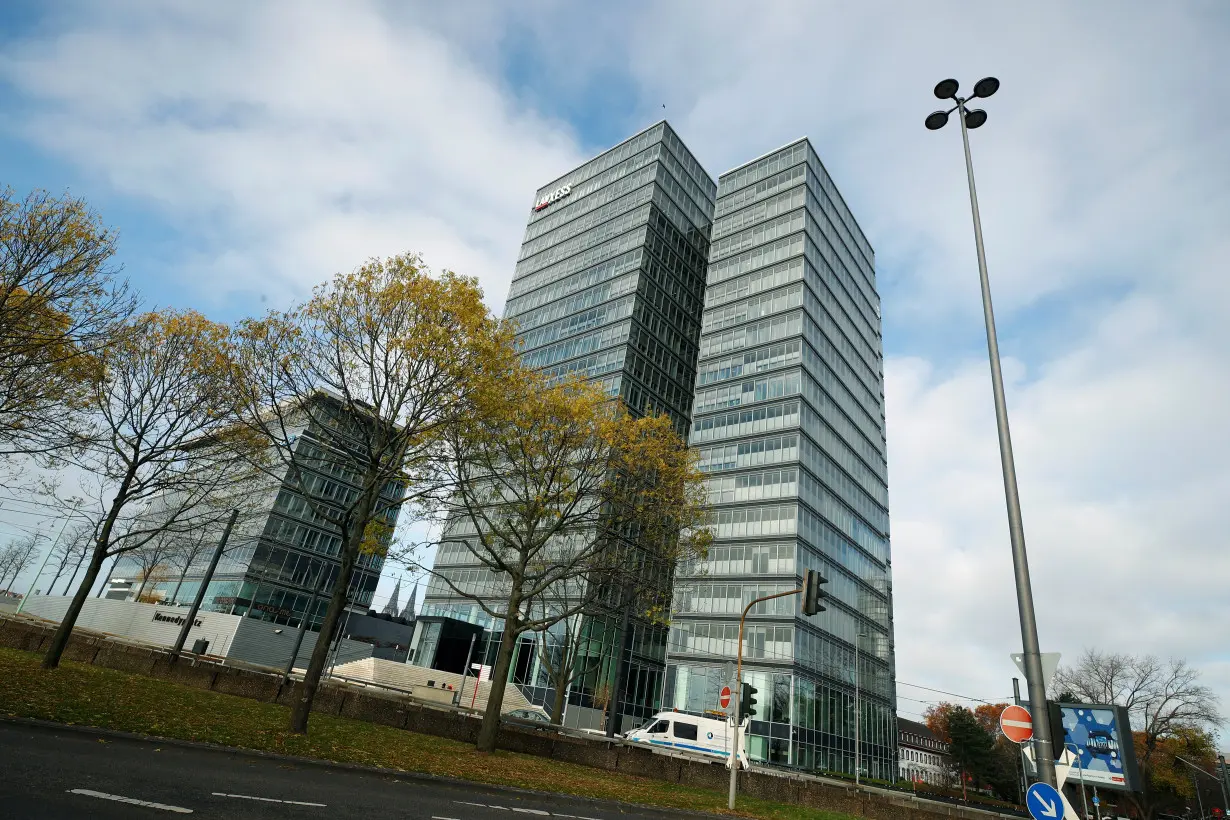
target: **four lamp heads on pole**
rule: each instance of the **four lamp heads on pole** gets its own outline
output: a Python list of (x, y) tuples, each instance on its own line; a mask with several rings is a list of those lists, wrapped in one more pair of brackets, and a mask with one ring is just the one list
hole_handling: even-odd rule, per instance
[(930, 130), (938, 130), (946, 125), (950, 114), (960, 108), (965, 118), (965, 125), (971, 129), (978, 128), (987, 121), (987, 113), (980, 109), (968, 110), (964, 105), (971, 100), (990, 97), (999, 89), (1000, 81), (993, 77), (986, 77), (976, 83), (972, 94), (969, 98), (958, 97), (959, 83), (954, 79), (945, 79), (935, 86), (934, 93), (937, 98), (943, 100), (954, 100), (957, 105), (946, 111), (935, 111), (926, 118), (925, 125)]

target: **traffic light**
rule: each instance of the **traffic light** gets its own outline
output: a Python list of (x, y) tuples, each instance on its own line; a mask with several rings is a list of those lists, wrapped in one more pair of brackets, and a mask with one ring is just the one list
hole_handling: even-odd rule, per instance
[(1061, 709), (1056, 703), (1047, 701), (1048, 719), (1054, 759), (1058, 761), (1062, 758), (1065, 748), (1065, 736)]
[(740, 713), (741, 718), (750, 718), (756, 707), (756, 695), (758, 690), (749, 683), (744, 683), (740, 705)]
[(821, 590), (821, 585), (827, 583), (827, 579), (822, 576), (815, 570), (807, 569), (804, 573), (801, 601), (801, 614), (812, 616), (827, 609), (819, 602), (826, 596)]

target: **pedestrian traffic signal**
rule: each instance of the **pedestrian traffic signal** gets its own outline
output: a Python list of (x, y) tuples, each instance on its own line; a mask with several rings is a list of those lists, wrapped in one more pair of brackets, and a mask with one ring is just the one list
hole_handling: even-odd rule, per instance
[(801, 601), (801, 608), (802, 614), (812, 616), (827, 609), (819, 602), (827, 596), (821, 590), (821, 585), (827, 583), (827, 579), (822, 576), (815, 570), (807, 569), (804, 573)]
[(744, 683), (743, 688), (740, 706), (740, 714), (741, 718), (746, 718), (751, 717), (756, 707), (756, 695), (758, 690), (749, 683)]

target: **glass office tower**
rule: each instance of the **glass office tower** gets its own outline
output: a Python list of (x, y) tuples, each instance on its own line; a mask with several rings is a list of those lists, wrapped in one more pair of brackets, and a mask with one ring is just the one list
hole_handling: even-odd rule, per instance
[[(660, 411), (670, 415), (684, 434), (690, 421), (709, 236), (717, 186), (666, 122), (660, 122), (541, 188), (535, 196), (504, 314), (519, 323), (523, 360), (556, 378), (574, 374), (598, 381), (609, 395), (622, 397), (633, 412)], [(631, 630), (629, 667), (620, 712), (639, 720), (648, 717), (659, 704), (665, 663), (666, 629), (634, 620)], [(578, 661), (586, 673), (574, 683), (569, 708), (602, 710), (594, 697), (613, 681), (619, 618), (613, 611), (584, 617), (579, 624), (560, 625), (579, 629), (591, 653)], [(471, 602), (456, 595), (437, 577), (429, 585), (422, 614), (449, 616), (481, 624), (488, 630), (487, 659), (494, 658), (499, 626)], [(444, 545), (434, 567), (464, 589), (479, 589), (493, 581), (462, 544)], [(550, 703), (546, 677), (527, 635), (514, 660), (513, 680), (537, 703)], [(468, 522), (453, 522), (447, 535), (464, 539)]]
[(827, 611), (811, 618), (800, 616), (797, 595), (761, 604), (749, 614), (744, 649), (744, 679), (758, 690), (748, 749), (759, 760), (811, 770), (854, 772), (856, 686), (861, 701), (861, 764), (872, 778), (895, 779), (894, 661), (880, 323), (872, 251), (809, 142), (805, 138), (721, 176), (712, 231), (690, 440), (707, 471), (715, 542), (705, 563), (681, 570), (676, 579), (676, 616), (670, 632), (665, 705), (691, 711), (714, 709), (736, 651), (740, 612), (754, 598), (799, 587), (803, 569), (814, 568), (827, 578)]

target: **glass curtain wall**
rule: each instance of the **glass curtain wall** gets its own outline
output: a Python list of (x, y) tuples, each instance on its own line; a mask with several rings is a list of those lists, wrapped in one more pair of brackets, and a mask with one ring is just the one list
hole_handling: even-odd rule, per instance
[(743, 648), (745, 680), (759, 691), (750, 729), (749, 752), (762, 762), (816, 771), (854, 773), (855, 689), (861, 710), (860, 747), (866, 776), (892, 781), (896, 771), (894, 664), (880, 325), (872, 251), (808, 141), (803, 139), (721, 176), (715, 209), (690, 438), (709, 477), (710, 520), (716, 539), (707, 560), (682, 568), (676, 579), (675, 616), (669, 637), (665, 705), (694, 712), (717, 708), (725, 661), (736, 658), (740, 613), (755, 598), (799, 587), (805, 569), (816, 569), (828, 579), (826, 612), (802, 618), (796, 596), (759, 604), (748, 613)]
[[(557, 379), (576, 373), (601, 385), (608, 395), (622, 398), (634, 413), (666, 412), (684, 434), (691, 417), (709, 237), (717, 186), (666, 122), (660, 122), (536, 191), (504, 314), (518, 322), (523, 361)], [(605, 606), (584, 618), (580, 627), (584, 642), (570, 704), (594, 709), (614, 680), (620, 631), (619, 594), (604, 591)], [(628, 672), (620, 711), (639, 721), (660, 704), (667, 629), (633, 619), (627, 644)], [(500, 624), (434, 577), (425, 596), (424, 613), (457, 617), (488, 628), (488, 657), (495, 658)], [(495, 584), (461, 542), (474, 528), (469, 522), (453, 521), (448, 536), (458, 540), (441, 548), (434, 567), (455, 582)], [(535, 703), (549, 704), (554, 693), (535, 653), (519, 645), (513, 678)], [(669, 573), (646, 582), (670, 584)]]

